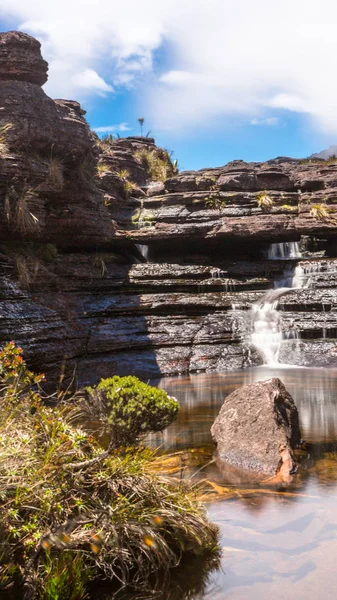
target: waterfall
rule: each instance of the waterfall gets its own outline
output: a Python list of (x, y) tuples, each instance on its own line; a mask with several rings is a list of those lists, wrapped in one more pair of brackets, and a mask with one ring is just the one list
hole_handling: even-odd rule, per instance
[(258, 351), (267, 365), (274, 365), (278, 363), (278, 357), (283, 337), (280, 324), (280, 314), (278, 310), (277, 311), (279, 298), (292, 288), (277, 288), (269, 291), (264, 295), (259, 303), (253, 304), (251, 311), (252, 321), (251, 343)]
[(274, 243), (270, 245), (267, 251), (267, 258), (270, 260), (285, 260), (301, 258), (301, 254), (299, 244), (298, 242), (283, 242), (281, 243)]
[(135, 244), (135, 245), (142, 256), (144, 257), (146, 263), (147, 262), (148, 262), (149, 251), (149, 247), (148, 245), (140, 244)]
[[(281, 327), (281, 318), (278, 308), (279, 298), (292, 289), (304, 287), (304, 282), (307, 281), (301, 266), (297, 265), (294, 269), (291, 267), (286, 268), (282, 277), (274, 282), (274, 289), (267, 292), (258, 303), (253, 304), (251, 311), (252, 330), (250, 338), (251, 344), (257, 349), (266, 365), (273, 365), (278, 364), (278, 359), (282, 341), (284, 339), (298, 339), (300, 335), (295, 331), (290, 331), (283, 333)], [(267, 255), (270, 260), (287, 260), (301, 257), (298, 242), (285, 242), (285, 243), (270, 244)]]

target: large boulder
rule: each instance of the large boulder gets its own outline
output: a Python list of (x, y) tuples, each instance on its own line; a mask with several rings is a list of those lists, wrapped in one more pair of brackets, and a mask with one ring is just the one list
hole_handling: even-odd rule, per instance
[(211, 429), (212, 436), (216, 442), (219, 458), (224, 461), (239, 468), (273, 476), (279, 474), (284, 480), (294, 471), (295, 465), (293, 450), (300, 442), (300, 435), (298, 413), (295, 403), (283, 384), (278, 378), (273, 378), (266, 381), (254, 383), (237, 389), (226, 398), (218, 416)]

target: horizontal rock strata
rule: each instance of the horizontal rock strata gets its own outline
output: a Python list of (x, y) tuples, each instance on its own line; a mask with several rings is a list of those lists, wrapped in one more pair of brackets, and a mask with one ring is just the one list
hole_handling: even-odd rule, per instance
[(280, 241), (297, 241), (305, 234), (310, 247), (302, 269), (312, 272), (312, 284), (306, 289), (295, 289), (278, 300), (283, 331), (289, 335), (281, 349), (288, 363), (309, 365), (311, 360), (333, 366), (337, 364), (334, 340), (336, 336), (336, 255), (337, 161), (303, 161), (281, 158), (261, 164), (236, 161), (222, 167), (173, 175), (175, 169), (167, 153), (155, 145), (153, 138), (135, 137), (100, 141), (89, 129), (82, 109), (76, 101), (50, 99), (41, 88), (46, 79), (47, 67), (41, 56), (39, 43), (25, 34), (11, 32), (0, 35), (0, 239), (0, 343), (13, 339), (23, 346), (31, 365), (56, 379), (60, 373), (75, 374), (79, 382), (94, 383), (100, 375), (136, 373), (145, 377), (189, 372), (236, 369), (262, 362), (249, 340), (251, 306), (288, 271), (293, 275), (297, 261), (266, 260), (268, 244)]

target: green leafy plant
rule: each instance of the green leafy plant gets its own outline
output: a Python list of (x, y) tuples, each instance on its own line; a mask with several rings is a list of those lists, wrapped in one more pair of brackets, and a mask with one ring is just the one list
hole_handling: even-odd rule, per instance
[[(119, 445), (133, 445), (142, 437), (151, 431), (161, 431), (175, 419), (178, 412), (178, 402), (164, 391), (148, 385), (142, 382), (136, 377), (116, 377), (101, 380), (96, 388), (87, 388), (88, 399), (84, 404), (91, 413), (101, 415), (101, 422), (105, 421), (108, 434), (114, 444)], [(106, 415), (107, 419), (102, 417)]]
[(258, 207), (265, 210), (269, 210), (271, 209), (273, 205), (273, 201), (271, 197), (265, 192), (262, 192), (258, 194), (256, 198)]

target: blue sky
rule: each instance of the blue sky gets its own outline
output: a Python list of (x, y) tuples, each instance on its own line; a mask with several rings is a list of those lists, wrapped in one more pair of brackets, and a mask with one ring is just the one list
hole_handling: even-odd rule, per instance
[(181, 169), (193, 169), (220, 165), (237, 158), (249, 161), (261, 161), (281, 155), (304, 157), (337, 142), (336, 80), (337, 54), (337, 9), (333, 0), (325, 0), (325, 10), (317, 11), (317, 3), (312, 0), (285, 0), (281, 3), (272, 3), (268, 0), (239, 0), (234, 4), (228, 0), (144, 0), (59, 0), (58, 4), (37, 0), (0, 0), (0, 30), (21, 29), (41, 40), (43, 55), (50, 63), (50, 76), (44, 90), (52, 96), (79, 100), (87, 112), (88, 121), (93, 128), (103, 128), (123, 136), (139, 134), (138, 117), (145, 117), (144, 132), (151, 131), (158, 144), (174, 152)]

